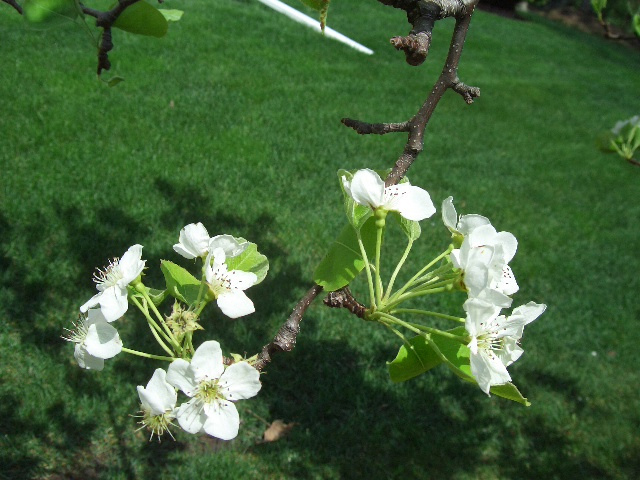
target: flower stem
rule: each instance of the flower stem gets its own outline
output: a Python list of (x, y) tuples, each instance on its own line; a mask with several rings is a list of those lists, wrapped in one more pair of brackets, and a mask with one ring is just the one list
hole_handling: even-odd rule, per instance
[(407, 247), (404, 252), (391, 277), (384, 296), (383, 301), (384, 303), (388, 300), (392, 290), (396, 278), (398, 274), (405, 262), (409, 254), (413, 244), (413, 240), (409, 240)]
[(174, 357), (170, 357), (155, 355), (130, 349), (123, 346), (122, 350), (123, 352), (143, 357), (158, 360), (168, 361), (171, 362), (175, 360), (175, 358)]
[(141, 304), (135, 296), (131, 296), (132, 301), (145, 316), (149, 325), (151, 331), (159, 345), (170, 355), (173, 355), (173, 353), (160, 337), (159, 333), (169, 342), (171, 343), (170, 340), (161, 328), (157, 324), (154, 319), (150, 316), (147, 308)]
[(381, 312), (377, 312), (373, 314), (374, 319), (377, 316), (408, 329), (422, 336), (425, 333), (436, 335), (458, 341), (461, 343), (468, 343), (468, 338), (465, 336), (461, 336), (437, 329), (417, 324), (406, 322), (392, 315)]
[(365, 267), (368, 281), (370, 298), (371, 300), (371, 306), (372, 310), (375, 310), (376, 306), (373, 278), (372, 279), (371, 268), (361, 236), (360, 231), (356, 231), (357, 239), (361, 254), (365, 263)]
[(443, 258), (447, 256), (453, 249), (453, 245), (450, 245), (446, 250), (436, 257), (419, 271), (401, 288), (396, 293), (393, 297), (392, 300), (397, 297), (402, 296), (403, 293), (412, 286), (415, 282), (419, 280), (422, 275), (430, 268)]
[(376, 211), (376, 247), (375, 270), (375, 285), (376, 303), (381, 306), (382, 303), (382, 284), (380, 268), (380, 261), (382, 241), (384, 231), (386, 211), (380, 210), (381, 214)]
[(144, 288), (139, 288), (136, 285), (136, 289), (142, 294), (145, 299), (147, 303), (151, 308), (160, 322), (168, 337), (167, 339), (172, 346), (176, 349), (176, 353), (179, 353), (181, 350), (180, 344), (174, 336), (172, 332), (165, 322), (164, 317), (160, 313), (153, 302), (150, 298), (146, 290), (142, 284), (139, 285)]
[(431, 311), (416, 309), (399, 309), (389, 312), (392, 314), (400, 314), (402, 313), (423, 315), (436, 317), (454, 321), (460, 323), (465, 323), (465, 319), (463, 318), (453, 316)]

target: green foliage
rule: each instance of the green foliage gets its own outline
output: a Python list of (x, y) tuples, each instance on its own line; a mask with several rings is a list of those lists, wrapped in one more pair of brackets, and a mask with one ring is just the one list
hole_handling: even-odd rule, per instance
[(165, 18), (168, 22), (175, 22), (179, 21), (182, 17), (185, 11), (173, 9), (158, 9), (158, 10)]
[(23, 4), (24, 16), (28, 21), (36, 23), (47, 21), (52, 21), (68, 19), (75, 19), (78, 15), (79, 10), (76, 4), (75, 0), (25, 0)]
[(161, 265), (161, 269), (165, 279), (166, 285), (166, 291), (172, 296), (190, 307), (195, 307), (201, 286), (201, 282), (185, 269), (172, 262), (166, 260), (162, 260)]
[(168, 32), (168, 24), (166, 16), (156, 8), (145, 1), (141, 0), (125, 9), (118, 17), (112, 26), (128, 32), (145, 36), (162, 37)]
[[(362, 270), (366, 266), (361, 254), (356, 232), (351, 225), (346, 225), (329, 250), (327, 254), (317, 267), (313, 276), (314, 282), (321, 286), (327, 291), (335, 291), (349, 284)], [(376, 236), (375, 217), (369, 217), (360, 230), (361, 238), (367, 255), (370, 260), (375, 252)]]
[[(266, 256), (258, 252), (256, 243), (247, 242), (250, 243), (243, 253), (235, 257), (227, 258), (226, 261), (229, 271), (234, 270), (240, 270), (256, 274), (257, 278), (256, 285), (263, 281), (266, 276), (269, 269), (269, 263)], [(237, 238), (240, 244), (247, 241), (243, 238)]]
[(321, 27), (323, 30), (326, 24), (327, 16), (330, 0), (299, 0), (304, 4), (320, 12), (320, 17)]

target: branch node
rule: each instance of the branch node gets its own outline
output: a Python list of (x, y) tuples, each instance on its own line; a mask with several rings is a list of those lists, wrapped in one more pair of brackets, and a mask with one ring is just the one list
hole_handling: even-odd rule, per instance
[(388, 133), (403, 132), (409, 132), (409, 122), (395, 123), (369, 123), (344, 117), (341, 121), (344, 125), (356, 131), (357, 133), (362, 135), (371, 134), (383, 135)]
[(403, 50), (405, 54), (407, 63), (413, 66), (418, 66), (424, 62), (428, 54), (432, 36), (431, 31), (425, 32), (411, 33), (405, 37), (394, 37), (390, 39), (390, 43), (398, 50)]
[(353, 314), (360, 318), (364, 318), (366, 311), (366, 307), (355, 299), (351, 293), (349, 287), (344, 287), (341, 289), (336, 291), (330, 292), (323, 302), (326, 306), (333, 308), (346, 308)]
[(469, 86), (458, 80), (455, 80), (451, 87), (454, 91), (462, 96), (466, 103), (470, 105), (474, 102), (474, 98), (480, 97), (480, 89), (477, 87)]

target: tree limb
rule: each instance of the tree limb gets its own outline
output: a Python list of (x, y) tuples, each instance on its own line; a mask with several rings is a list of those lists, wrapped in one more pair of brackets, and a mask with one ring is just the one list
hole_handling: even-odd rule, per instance
[(23, 13), (23, 11), (22, 7), (18, 4), (16, 0), (0, 0), (2, 1), (13, 7), (18, 13), (22, 15)]

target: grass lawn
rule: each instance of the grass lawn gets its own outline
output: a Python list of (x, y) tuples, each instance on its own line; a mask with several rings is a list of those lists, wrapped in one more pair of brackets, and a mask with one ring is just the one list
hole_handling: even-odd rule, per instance
[[(71, 23), (48, 27), (28, 25), (7, 5), (0, 4), (0, 335), (0, 479), (364, 478), (503, 479), (636, 479), (640, 468), (640, 378), (636, 355), (640, 338), (639, 269), (640, 169), (596, 150), (595, 137), (618, 121), (640, 113), (640, 53), (542, 20), (515, 21), (480, 12), (475, 13), (459, 71), (463, 82), (481, 87), (482, 95), (470, 108), (453, 92), (444, 96), (427, 130), (425, 151), (410, 172), (411, 182), (429, 190), (439, 213), (423, 224), (423, 235), (411, 258), (429, 258), (445, 248), (449, 238), (439, 218), (440, 201), (452, 194), (460, 213), (481, 213), (518, 238), (520, 247), (512, 265), (520, 286), (513, 305), (534, 301), (549, 305), (546, 313), (526, 330), (523, 358), (509, 369), (531, 407), (484, 395), (477, 387), (463, 383), (443, 367), (401, 385), (389, 382), (385, 362), (394, 358), (400, 341), (388, 332), (317, 303), (307, 312), (295, 351), (275, 357), (262, 379), (264, 388), (254, 400), (238, 403), (242, 422), (239, 438), (227, 443), (177, 433), (177, 441), (147, 442), (146, 432), (136, 432), (137, 385), (145, 384), (158, 364), (120, 356), (108, 362), (104, 372), (81, 371), (73, 360), (73, 347), (59, 338), (94, 291), (92, 271), (137, 242), (143, 245), (150, 285), (161, 286), (159, 259), (181, 262), (171, 248), (184, 224), (201, 221), (213, 233), (229, 233), (253, 240), (272, 262), (268, 279), (248, 292), (258, 312), (242, 320), (227, 321), (213, 311), (198, 342), (215, 337), (226, 351), (255, 353), (268, 341), (310, 284), (313, 270), (344, 223), (336, 171), (340, 168), (389, 168), (402, 150), (405, 136), (360, 137), (338, 123), (343, 116), (372, 121), (404, 121), (420, 106), (441, 68), (453, 23), (445, 20), (436, 27), (430, 60), (420, 68), (409, 67), (387, 39), (408, 32), (404, 13), (372, 1), (333, 1), (328, 24), (376, 51), (369, 57), (317, 35), (251, 0), (182, 3), (167, 0), (164, 8), (185, 8), (185, 15), (162, 40), (114, 34), (111, 74), (127, 78), (113, 89), (95, 80), (95, 50), (88, 32)], [(155, 349), (143, 319), (132, 312), (117, 324), (122, 338), (142, 350)], [(287, 437), (275, 443), (260, 442), (265, 423), (277, 419), (296, 424)], [(436, 299), (436, 307), (461, 316), (462, 293)], [(388, 239), (389, 247), (401, 246), (400, 235)]]

